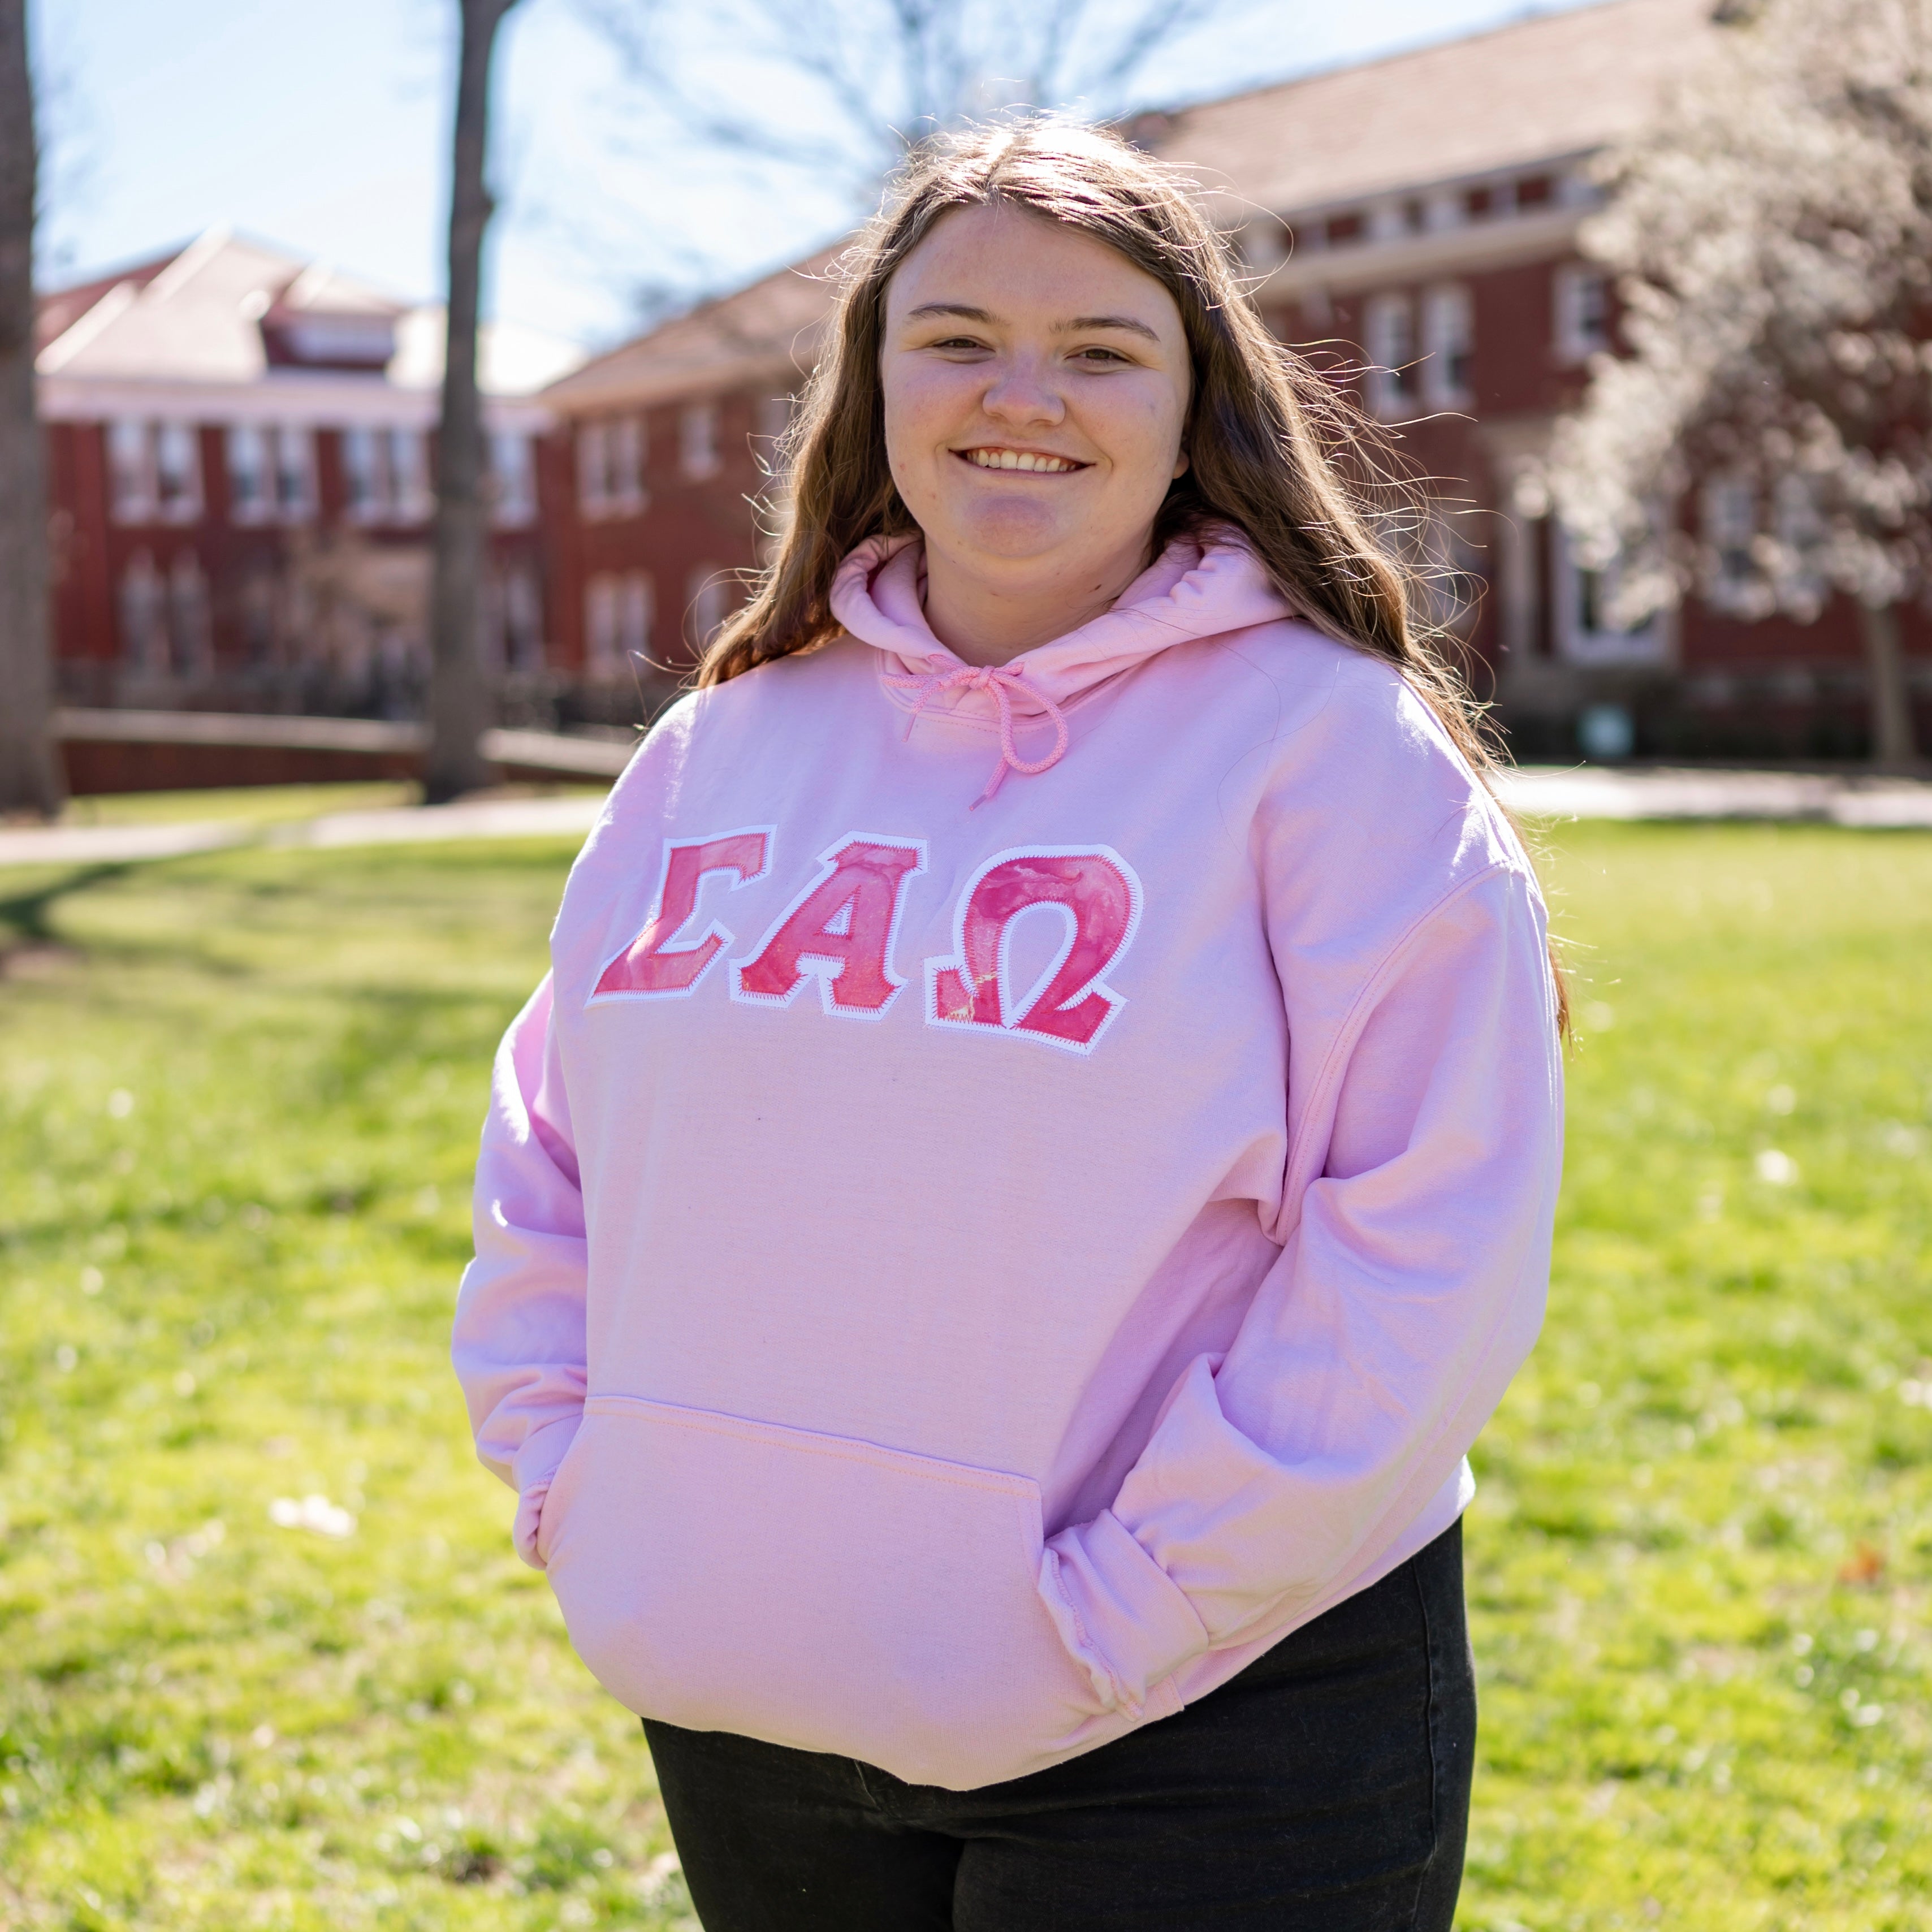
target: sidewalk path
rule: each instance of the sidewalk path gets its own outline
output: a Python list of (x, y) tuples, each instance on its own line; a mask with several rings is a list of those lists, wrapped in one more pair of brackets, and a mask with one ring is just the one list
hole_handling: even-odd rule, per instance
[(0, 865), (109, 863), (170, 857), (251, 844), (281, 848), (336, 848), (466, 839), (543, 837), (582, 838), (594, 822), (604, 802), (600, 794), (581, 794), (545, 799), (478, 800), (442, 806), (346, 812), (264, 826), (244, 820), (148, 826), (106, 826), (0, 830)]
[(1564, 768), (1520, 767), (1506, 774), (1501, 788), (1507, 803), (1526, 817), (1562, 818), (1667, 819), (1744, 819), (1808, 820), (1858, 827), (1932, 827), (1932, 782), (1858, 775), (1660, 768), (1630, 770), (1594, 766)]
[[(1508, 772), (1501, 787), (1507, 803), (1527, 818), (1548, 818), (1797, 820), (1856, 827), (1932, 827), (1932, 782), (1827, 774), (1682, 770), (1526, 767)], [(328, 848), (476, 838), (582, 838), (596, 820), (604, 800), (595, 794), (540, 799), (483, 800), (439, 806), (346, 812), (264, 826), (244, 820), (0, 830), (0, 865), (121, 863), (161, 859), (244, 845)]]

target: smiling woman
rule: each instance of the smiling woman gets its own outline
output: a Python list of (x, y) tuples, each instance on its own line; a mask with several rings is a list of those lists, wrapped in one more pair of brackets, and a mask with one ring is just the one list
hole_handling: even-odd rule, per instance
[(1018, 207), (993, 205), (956, 211), (910, 254), (890, 284), (880, 357), (887, 458), (902, 500), (926, 538), (927, 618), (938, 638), (968, 662), (994, 663), (1070, 632), (1102, 612), (1146, 565), (1149, 533), (1169, 485), (1187, 466), (1181, 445), (1192, 388), (1190, 352), (1180, 310), (1167, 290), (1103, 242)]
[(553, 934), (553, 969), (504, 1042), (478, 1176), (478, 1254), (460, 1292), (454, 1348), (483, 1459), (518, 1490), (517, 1544), (549, 1576), (579, 1654), (644, 1723), (693, 1898), (710, 1932), (1113, 1932), (1156, 1925), (1448, 1932), (1461, 1872), (1474, 1719), (1460, 1564), (1469, 1448), (1540, 1321), (1558, 1166), (1559, 995), (1529, 862), (1488, 790), (1468, 700), (1412, 616), (1412, 588), (1330, 456), (1349, 453), (1342, 406), (1262, 328), (1214, 232), (1176, 182), (1116, 140), (1044, 120), (923, 149), (860, 247), (791, 452), (790, 516), (770, 577), (634, 759), (572, 877)]

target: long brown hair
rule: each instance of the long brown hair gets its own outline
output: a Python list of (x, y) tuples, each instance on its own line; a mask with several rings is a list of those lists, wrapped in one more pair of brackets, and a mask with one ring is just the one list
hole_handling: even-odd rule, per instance
[[(1454, 640), (1422, 616), (1432, 602), (1429, 573), (1404, 552), (1399, 532), (1419, 527), (1420, 508), (1399, 481), (1382, 438), (1342, 390), (1270, 333), (1244, 288), (1230, 250), (1180, 177), (1113, 134), (1049, 116), (935, 136), (915, 148), (891, 184), (881, 208), (842, 260), (836, 320), (779, 454), (785, 493), (773, 561), (703, 656), (698, 681), (707, 687), (830, 640), (839, 629), (828, 602), (837, 568), (862, 540), (916, 529), (894, 484), (887, 461), (880, 352), (887, 289), (895, 272), (943, 216), (956, 208), (1011, 205), (1102, 240), (1166, 289), (1179, 308), (1190, 352), (1193, 386), (1184, 443), (1190, 462), (1171, 487), (1151, 532), (1154, 554), (1173, 538), (1233, 526), (1300, 615), (1336, 640), (1396, 665), (1485, 784), (1498, 766), (1477, 704), (1456, 665)], [(1567, 1023), (1567, 999), (1558, 973), (1559, 1025)]]

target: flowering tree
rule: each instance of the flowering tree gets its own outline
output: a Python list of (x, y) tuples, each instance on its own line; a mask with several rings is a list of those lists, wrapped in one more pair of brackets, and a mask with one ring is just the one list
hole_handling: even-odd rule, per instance
[[(1600, 165), (1608, 203), (1585, 227), (1582, 246), (1617, 274), (1628, 356), (1598, 358), (1582, 410), (1558, 428), (1548, 477), (1558, 509), (1587, 565), (1619, 560), (1612, 616), (1629, 624), (1696, 587), (1740, 616), (1814, 617), (1834, 590), (1850, 596), (1860, 613), (1870, 680), (1874, 751), (1881, 763), (1904, 764), (1916, 753), (1898, 613), (1909, 602), (1932, 606), (1932, 0), (1732, 0), (1712, 56), (1682, 82), (1651, 128)], [(1702, 500), (1694, 535), (1657, 510), (1695, 481)]]

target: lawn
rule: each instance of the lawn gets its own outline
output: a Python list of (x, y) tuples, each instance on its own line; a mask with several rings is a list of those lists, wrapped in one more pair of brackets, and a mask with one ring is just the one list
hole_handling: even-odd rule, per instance
[[(571, 1658), (546, 1588), (506, 1548), (509, 1496), (475, 1466), (443, 1348), (490, 1046), (535, 976), (568, 853), (536, 842), (332, 852), (242, 851), (160, 864), (0, 872), (0, 1927), (336, 1929), (692, 1925), (637, 1728)], [(1468, 1547), (1485, 1725), (1462, 1924), (1471, 1932), (1569, 1928), (1932, 1929), (1932, 838), (1804, 829), (1580, 826), (1555, 833), (1549, 872), (1577, 977), (1570, 1168), (1546, 1339), (1482, 1442)]]

